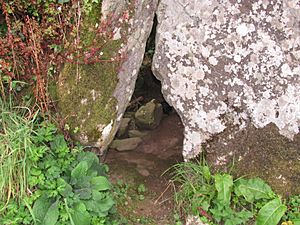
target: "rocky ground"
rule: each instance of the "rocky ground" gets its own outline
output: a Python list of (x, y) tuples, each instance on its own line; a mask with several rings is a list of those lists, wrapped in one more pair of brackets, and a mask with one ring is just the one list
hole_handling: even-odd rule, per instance
[(136, 188), (143, 183), (146, 187), (146, 191), (142, 199), (127, 198), (123, 204), (119, 204), (119, 211), (128, 219), (130, 224), (150, 224), (161, 225), (174, 224), (173, 213), (173, 187), (168, 183), (169, 178), (168, 174), (163, 176), (162, 175), (169, 167), (183, 160), (181, 155), (183, 138), (183, 127), (179, 117), (174, 112), (169, 116), (164, 115), (158, 127), (152, 130), (141, 131), (144, 135), (141, 136), (141, 141), (135, 149), (118, 151), (114, 149), (109, 149), (105, 162), (110, 166), (110, 176), (113, 182), (116, 183), (121, 180), (131, 187)]

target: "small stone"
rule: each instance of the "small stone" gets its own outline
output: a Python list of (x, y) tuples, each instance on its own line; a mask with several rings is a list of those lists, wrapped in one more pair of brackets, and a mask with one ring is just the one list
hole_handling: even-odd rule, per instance
[(118, 138), (128, 137), (128, 130), (129, 124), (131, 120), (130, 118), (122, 118), (119, 129), (116, 135), (117, 139)]
[(145, 136), (149, 133), (146, 131), (133, 130), (129, 130), (128, 132), (128, 136), (131, 137), (140, 137), (140, 138)]
[(162, 106), (160, 103), (156, 103), (154, 99), (153, 99), (145, 105), (140, 107), (136, 113), (135, 114), (135, 118), (136, 124), (139, 128), (144, 129), (155, 129), (159, 124), (161, 120), (163, 115), (163, 111)]
[(147, 177), (151, 174), (150, 173), (147, 169), (138, 169), (138, 171), (142, 176)]
[(118, 151), (128, 151), (136, 149), (138, 146), (142, 141), (142, 139), (138, 137), (132, 137), (134, 138), (129, 138), (117, 140), (115, 140), (111, 143), (110, 148), (116, 149)]

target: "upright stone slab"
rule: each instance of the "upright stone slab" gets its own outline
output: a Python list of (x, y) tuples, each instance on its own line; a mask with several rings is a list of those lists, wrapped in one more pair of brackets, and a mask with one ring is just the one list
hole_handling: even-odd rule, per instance
[(66, 123), (70, 126), (70, 130), (73, 137), (85, 145), (89, 145), (99, 147), (101, 151), (105, 150), (108, 145), (112, 140), (118, 128), (124, 112), (134, 90), (135, 80), (144, 55), (146, 41), (150, 33), (152, 27), (154, 16), (157, 6), (157, 0), (141, 0), (133, 1), (103, 0), (100, 8), (95, 8), (89, 15), (84, 18), (82, 26), (83, 32), (81, 38), (85, 42), (91, 42), (94, 35), (100, 22), (100, 16), (103, 23), (109, 23), (109, 28), (113, 35), (110, 39), (101, 39), (94, 45), (95, 49), (100, 47), (104, 50), (100, 53), (107, 59), (116, 58), (120, 53), (122, 56), (122, 60), (109, 62), (99, 62), (92, 64), (78, 65), (70, 63), (66, 63), (59, 77), (58, 88), (58, 105), (60, 112)]
[(161, 0), (159, 6), (157, 14), (158, 20), (156, 47), (153, 63), (153, 70), (158, 79), (162, 81), (162, 90), (166, 99), (177, 111), (181, 117), (185, 127), (185, 137), (183, 154), (186, 159), (196, 156), (201, 150), (201, 145), (213, 135), (223, 131), (229, 122), (242, 128), (250, 120), (257, 128), (261, 128), (273, 122), (278, 128), (281, 134), (291, 139), (299, 132), (300, 112), (300, 33), (299, 29), (300, 15), (300, 7), (299, 2), (294, 0), (274, 1), (263, 0), (257, 1), (185, 0)]

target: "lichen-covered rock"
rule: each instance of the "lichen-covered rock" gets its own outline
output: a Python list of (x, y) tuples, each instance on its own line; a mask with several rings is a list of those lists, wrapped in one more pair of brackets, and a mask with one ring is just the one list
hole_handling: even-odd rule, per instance
[[(104, 59), (114, 59), (110, 62), (99, 62), (87, 64), (78, 64), (66, 63), (59, 77), (57, 92), (58, 92), (58, 107), (62, 116), (70, 127), (70, 131), (79, 130), (76, 134), (72, 132), (72, 136), (83, 144), (98, 147), (102, 153), (111, 141), (117, 131), (122, 117), (133, 92), (138, 70), (142, 62), (147, 38), (150, 33), (157, 4), (157, 0), (142, 0), (132, 1), (110, 0), (103, 0), (101, 5), (94, 7), (92, 12), (88, 15), (84, 17), (81, 28), (81, 39), (84, 46), (94, 45), (94, 49), (101, 48), (101, 54)], [(97, 39), (94, 44), (94, 39), (98, 25), (110, 23), (107, 32), (111, 32), (114, 36), (105, 35)], [(118, 58), (119, 55), (123, 56)]]
[(162, 91), (168, 103), (174, 107), (179, 114), (185, 127), (185, 136), (183, 154), (186, 159), (194, 157), (201, 151), (201, 144), (212, 137), (212, 135), (220, 133), (230, 124), (237, 125), (241, 130), (249, 120), (257, 128), (261, 128), (271, 123), (277, 126), (281, 134), (291, 139), (299, 132), (300, 116), (300, 34), (299, 30), (300, 14), (300, 5), (298, 0), (271, 1), (267, 0), (253, 1), (242, 1), (200, 0), (196, 1), (188, 0), (161, 0), (157, 12), (158, 21), (156, 43), (156, 50), (153, 61), (153, 72), (162, 83)]
[(158, 103), (153, 99), (145, 105), (140, 107), (136, 113), (135, 114), (135, 122), (138, 127), (142, 129), (155, 129), (159, 124), (162, 118), (163, 114), (162, 105), (159, 103)]
[(195, 216), (193, 216), (189, 215), (186, 220), (186, 225), (209, 225), (201, 221), (199, 217)]

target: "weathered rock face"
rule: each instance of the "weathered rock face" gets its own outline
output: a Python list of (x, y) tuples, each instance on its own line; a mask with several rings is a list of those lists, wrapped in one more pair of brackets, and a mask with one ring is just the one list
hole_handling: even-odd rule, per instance
[(201, 144), (208, 140), (215, 134), (222, 133), (230, 123), (242, 130), (249, 121), (257, 128), (262, 128), (271, 123), (275, 124), (281, 134), (291, 139), (299, 132), (300, 116), (300, 32), (299, 28), (300, 16), (300, 6), (299, 1), (293, 0), (274, 1), (264, 0), (256, 1), (186, 0), (161, 0), (157, 12), (158, 22), (156, 42), (156, 50), (153, 61), (153, 72), (162, 83), (162, 91), (166, 99), (176, 110), (179, 114), (185, 127), (185, 136), (183, 154), (186, 159), (196, 156), (201, 150)]
[(236, 177), (247, 176), (247, 178), (254, 177), (259, 177), (266, 181), (276, 192), (284, 196), (300, 193), (300, 134), (295, 135), (293, 142), (278, 133), (278, 129), (274, 124), (270, 124), (263, 128), (258, 129), (249, 123), (246, 128), (240, 131), (237, 127), (227, 127), (225, 131), (218, 135), (217, 135), (205, 145), (206, 154), (206, 159), (211, 168), (216, 171), (231, 171)]
[(98, 146), (102, 152), (112, 140), (118, 128), (124, 112), (133, 92), (138, 70), (142, 62), (147, 38), (151, 30), (155, 11), (157, 6), (157, 0), (118, 1), (106, 0), (102, 0), (102, 10), (96, 8), (90, 15), (84, 18), (82, 39), (87, 42), (91, 42), (95, 31), (92, 27), (97, 27), (100, 20), (100, 14), (102, 21), (108, 20), (112, 18), (118, 18), (117, 23), (109, 25), (114, 37), (110, 39), (99, 39), (95, 47), (104, 46), (102, 53), (104, 57), (109, 59), (114, 58), (121, 53), (124, 57), (122, 61), (114, 61), (107, 63), (103, 62), (85, 65), (79, 65), (66, 63), (59, 77), (58, 90), (58, 106), (61, 112), (62, 116), (70, 127), (70, 131), (77, 130), (80, 131), (72, 136), (86, 145)]

